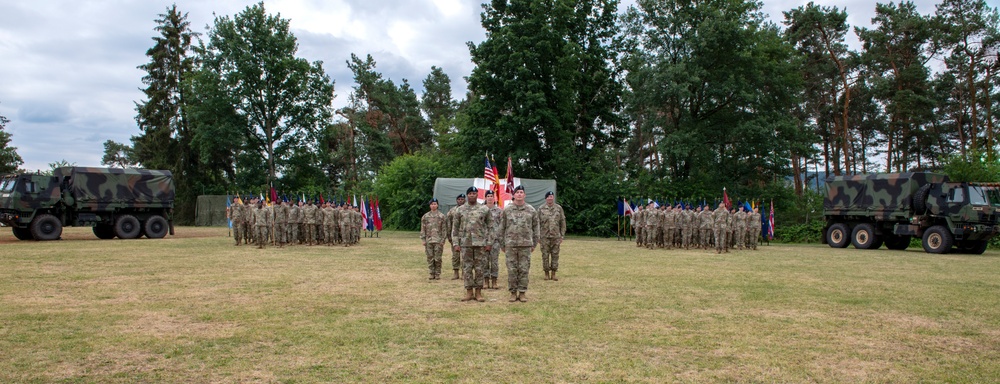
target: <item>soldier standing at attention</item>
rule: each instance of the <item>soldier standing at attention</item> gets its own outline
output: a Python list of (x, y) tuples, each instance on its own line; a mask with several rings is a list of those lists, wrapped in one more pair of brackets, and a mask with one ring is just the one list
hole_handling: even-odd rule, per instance
[(693, 212), (689, 207), (684, 207), (681, 212), (682, 228), (682, 245), (685, 250), (689, 249), (691, 244), (692, 236), (694, 225), (694, 219)]
[(734, 233), (735, 249), (743, 250), (746, 244), (746, 237), (745, 239), (746, 231), (746, 214), (743, 206), (739, 206), (735, 214), (732, 215), (731, 221)]
[(747, 219), (747, 227), (748, 249), (757, 250), (758, 240), (761, 233), (761, 216), (759, 212), (759, 208), (754, 207), (752, 212), (748, 212)]
[(254, 224), (256, 231), (255, 237), (258, 245), (258, 249), (261, 249), (265, 247), (269, 236), (268, 232), (270, 225), (270, 211), (269, 207), (264, 206), (262, 202), (258, 202), (257, 207), (254, 211)]
[(635, 231), (636, 241), (636, 247), (643, 247), (645, 233), (644, 232), (644, 221), (645, 209), (640, 205), (638, 205), (635, 212), (633, 213), (631, 221)]
[[(655, 248), (657, 242), (657, 238), (661, 228), (659, 224), (661, 220), (662, 216), (657, 210), (653, 201), (650, 201), (647, 207), (646, 212), (643, 216), (644, 220), (644, 230), (646, 238), (644, 243), (647, 249), (651, 249)], [(541, 248), (543, 259), (543, 268), (544, 268), (548, 268), (548, 261), (546, 251), (545, 232), (544, 234), (545, 228), (544, 225), (541, 230), (543, 236), (541, 244)], [(546, 280), (549, 280), (549, 274), (547, 269), (546, 270)]]
[(541, 240), (540, 240), (543, 263), (543, 268), (547, 280), (559, 281), (556, 275), (559, 265), (559, 258), (560, 246), (565, 236), (566, 230), (566, 221), (563, 209), (560, 205), (556, 204), (554, 192), (548, 191), (545, 195), (545, 203), (538, 210)]
[(330, 241), (329, 239), (329, 244), (332, 245), (341, 244), (340, 233), (340, 222), (342, 213), (342, 209), (339, 205), (335, 203), (331, 203), (331, 208), (333, 215), (330, 225), (332, 226), (331, 231), (332, 231)]
[(486, 255), (492, 248), (494, 231), (489, 209), (483, 205), (477, 204), (478, 189), (473, 186), (468, 189), (466, 194), (468, 202), (454, 217), (452, 225), (452, 237), (457, 243), (456, 248), (460, 248), (462, 260), (466, 297), (461, 301), (468, 301), (475, 300), (479, 302), (485, 301), (481, 292), (483, 286)]
[(364, 219), (360, 211), (360, 207), (355, 206), (353, 211), (354, 216), (353, 237), (353, 244), (358, 244), (360, 240), (361, 232), (364, 225)]
[(451, 229), (454, 222), (454, 215), (458, 214), (459, 210), (465, 205), (466, 201), (465, 195), (458, 195), (456, 198), (456, 206), (447, 213), (446, 220), (446, 225), (448, 229), (448, 240), (451, 245), (451, 263), (453, 268), (454, 276), (452, 280), (460, 280), (459, 270), (461, 267), (461, 254), (459, 249), (458, 251), (457, 239), (453, 239), (451, 235)]
[(531, 254), (539, 242), (540, 227), (538, 215), (533, 207), (525, 203), (525, 192), (522, 186), (514, 187), (513, 203), (503, 210), (497, 233), (500, 238), (500, 243), (505, 253), (508, 272), (508, 289), (511, 295), (509, 302), (521, 301), (527, 303), (526, 292), (528, 286)]
[(712, 213), (713, 229), (715, 237), (715, 248), (717, 253), (728, 252), (728, 237), (729, 231), (728, 224), (730, 213), (725, 207), (724, 203), (719, 203), (718, 208)]
[(700, 242), (701, 248), (707, 250), (711, 248), (712, 228), (712, 211), (701, 205), (699, 215)]
[(237, 196), (233, 201), (227, 213), (228, 217), (232, 223), (233, 231), (233, 237), (235, 240), (235, 245), (237, 246), (241, 245), (242, 230), (240, 221), (241, 221), (242, 208), (243, 204)]
[(342, 240), (342, 244), (346, 247), (351, 246), (351, 228), (352, 218), (351, 211), (346, 203), (343, 203), (341, 207), (342, 209), (341, 214), (340, 225), (340, 229)]
[(446, 216), (438, 210), (439, 204), (437, 198), (432, 198), (429, 203), (430, 207), (430, 211), (424, 214), (421, 219), (420, 239), (425, 248), (425, 252), (429, 270), (429, 280), (440, 280), (443, 246), (447, 236), (448, 229), (446, 226)]
[[(487, 260), (484, 275), (488, 289), (498, 289), (497, 283), (499, 268), (498, 263), (498, 259), (501, 246), (499, 236), (494, 235), (494, 242), (491, 249), (487, 254)], [(503, 211), (497, 206), (494, 191), (485, 191), (486, 205), (490, 212), (492, 225), (491, 230), (496, 230), (499, 225), (501, 217)]]
[(286, 201), (280, 201), (274, 208), (274, 242), (281, 248), (286, 242), (287, 244), (286, 229), (288, 218), (288, 207)]
[(334, 244), (334, 229), (340, 224), (335, 219), (336, 212), (331, 203), (329, 202), (324, 203), (323, 216), (324, 244), (329, 246)]

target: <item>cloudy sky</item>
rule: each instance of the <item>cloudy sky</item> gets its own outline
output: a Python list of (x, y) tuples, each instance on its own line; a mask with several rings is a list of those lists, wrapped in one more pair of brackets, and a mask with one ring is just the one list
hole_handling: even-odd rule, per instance
[[(48, 163), (64, 160), (83, 166), (99, 166), (105, 140), (126, 142), (139, 131), (135, 123), (135, 102), (143, 100), (141, 77), (145, 74), (136, 67), (149, 61), (144, 52), (153, 45), (155, 19), (173, 3), (186, 13), (194, 31), (203, 32), (216, 16), (235, 15), (257, 1), (220, 0), (212, 1), (191, 0), (163, 1), (141, 0), (0, 0), (0, 114), (11, 120), (6, 129), (29, 170), (48, 168)], [(398, 83), (406, 78), (419, 93), (431, 66), (439, 66), (452, 78), (454, 97), (462, 97), (466, 89), (465, 78), (473, 69), (466, 43), (483, 41), (485, 35), (480, 24), (481, 0), (277, 0), (264, 3), (268, 12), (286, 18), (299, 42), (299, 57), (323, 61), (325, 70), (336, 83), (336, 106), (343, 106), (354, 83), (345, 63), (352, 53), (373, 56), (382, 75)], [(859, 0), (816, 0), (817, 4), (846, 7), (851, 26), (868, 27), (874, 10), (874, 2)], [(764, 10), (776, 23), (782, 20), (781, 12), (808, 3), (795, 0), (764, 0)], [(918, 10), (925, 15), (933, 12), (935, 1), (917, 0)], [(635, 2), (624, 0), (623, 8)]]

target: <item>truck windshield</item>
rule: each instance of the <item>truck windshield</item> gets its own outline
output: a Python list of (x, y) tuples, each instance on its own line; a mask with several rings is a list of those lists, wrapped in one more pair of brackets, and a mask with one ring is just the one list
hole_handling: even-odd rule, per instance
[(0, 192), (6, 193), (7, 192), (12, 192), (14, 187), (16, 178), (12, 177), (8, 177), (0, 179)]
[(973, 205), (985, 205), (1000, 206), (1000, 191), (994, 188), (985, 188), (981, 186), (969, 186), (970, 204)]

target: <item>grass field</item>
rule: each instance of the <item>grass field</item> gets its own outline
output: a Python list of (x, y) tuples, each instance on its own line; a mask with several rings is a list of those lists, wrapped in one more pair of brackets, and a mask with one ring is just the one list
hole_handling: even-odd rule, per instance
[(352, 248), (304, 247), (259, 249), (232, 246), (224, 228), (177, 228), (178, 235), (164, 240), (96, 240), (87, 228), (71, 228), (56, 242), (20, 242), (3, 228), (0, 241), (0, 382), (650, 382), (995, 382), (1000, 379), (1000, 258), (994, 250), (982, 255), (930, 255), (915, 249), (907, 251), (832, 249), (825, 246), (763, 245), (759, 251), (718, 255), (704, 251), (646, 250), (613, 239), (571, 238), (563, 244), (559, 282), (542, 281), (541, 256), (535, 252), (527, 303), (508, 303), (506, 290), (486, 290), (486, 303), (463, 303), (461, 282), (449, 280), (428, 282), (423, 250), (415, 232), (385, 232)]

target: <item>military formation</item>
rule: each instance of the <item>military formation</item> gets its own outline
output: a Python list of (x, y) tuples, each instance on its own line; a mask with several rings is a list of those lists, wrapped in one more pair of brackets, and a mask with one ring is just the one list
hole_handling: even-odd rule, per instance
[(756, 207), (750, 211), (741, 206), (728, 210), (722, 202), (714, 211), (705, 206), (689, 207), (681, 204), (657, 206), (653, 201), (646, 206), (638, 208), (632, 216), (632, 222), (636, 235), (636, 246), (651, 249), (695, 249), (714, 250), (718, 253), (726, 253), (731, 249), (744, 250), (756, 250), (761, 230), (761, 216)]
[(240, 199), (235, 199), (228, 211), (228, 217), (233, 223), (233, 236), (236, 246), (253, 244), (262, 249), (268, 245), (281, 247), (295, 245), (353, 246), (359, 243), (364, 222), (358, 207), (352, 207), (347, 204), (335, 204), (330, 202), (300, 201), (293, 203), (282, 201), (277, 204), (267, 204), (256, 197), (245, 203)]
[(456, 198), (457, 205), (445, 215), (438, 210), (439, 202), (435, 199), (430, 200), (430, 210), (422, 217), (420, 238), (425, 248), (429, 272), (429, 280), (440, 280), (443, 249), (446, 242), (451, 245), (454, 279), (462, 279), (465, 295), (462, 301), (484, 302), (482, 289), (500, 289), (498, 283), (500, 250), (505, 253), (508, 276), (507, 288), (510, 295), (509, 302), (528, 302), (527, 295), (531, 253), (541, 244), (543, 251), (543, 267), (547, 280), (559, 280), (555, 277), (558, 267), (559, 249), (566, 232), (565, 215), (561, 206), (555, 203), (554, 192), (546, 193), (546, 203), (537, 210), (525, 202), (525, 190), (520, 185), (514, 189), (512, 203), (501, 210), (497, 205), (493, 191), (485, 192), (485, 205), (477, 202), (478, 188), (470, 187), (465, 195), (461, 195)]

